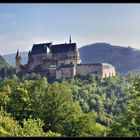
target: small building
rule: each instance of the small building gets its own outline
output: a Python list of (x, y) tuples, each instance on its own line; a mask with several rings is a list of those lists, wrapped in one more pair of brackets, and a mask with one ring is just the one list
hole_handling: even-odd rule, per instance
[(115, 69), (111, 64), (105, 63), (95, 63), (91, 64), (78, 64), (76, 68), (76, 75), (81, 75), (94, 74), (100, 76), (102, 78), (108, 77), (111, 76), (115, 76)]
[(67, 78), (73, 77), (77, 75), (81, 75), (85, 76), (89, 74), (94, 74), (100, 76), (101, 78), (105, 78), (110, 76), (112, 76), (110, 77), (115, 76), (116, 72), (115, 74), (115, 69), (111, 64), (105, 63), (95, 63), (91, 64), (82, 64), (72, 65), (68, 64), (66, 65), (62, 65), (57, 69), (56, 74), (56, 79)]

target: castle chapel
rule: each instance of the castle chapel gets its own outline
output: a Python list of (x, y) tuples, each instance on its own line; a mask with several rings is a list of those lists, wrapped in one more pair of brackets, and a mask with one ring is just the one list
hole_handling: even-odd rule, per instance
[(80, 56), (76, 43), (72, 43), (71, 41), (71, 37), (70, 36), (69, 43), (59, 44), (53, 45), (52, 42), (48, 43), (37, 44), (33, 44), (32, 50), (28, 52), (28, 62), (26, 65), (22, 65), (21, 62), (21, 57), (19, 54), (19, 50), (18, 50), (15, 58), (16, 60), (16, 74), (18, 75), (22, 75), (26, 73), (30, 73), (34, 72), (46, 77), (58, 79), (65, 78), (71, 78), (77, 75), (86, 75), (92, 73), (97, 75), (103, 78), (111, 76), (115, 76), (115, 69), (111, 64), (103, 63), (83, 64), (81, 62)]

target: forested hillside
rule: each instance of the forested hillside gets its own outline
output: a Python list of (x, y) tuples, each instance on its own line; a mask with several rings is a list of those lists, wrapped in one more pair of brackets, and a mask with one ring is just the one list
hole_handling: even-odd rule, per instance
[(140, 136), (140, 120), (139, 122), (140, 113), (139, 106), (140, 96), (139, 94), (140, 90), (139, 86), (140, 82), (140, 75), (133, 75), (129, 74), (124, 77), (119, 75), (104, 79), (102, 79), (92, 74), (85, 77), (76, 77), (72, 79), (63, 79), (49, 83), (45, 77), (40, 77), (38, 74), (33, 81), (32, 78), (26, 75), (21, 79), (18, 78), (14, 75), (12, 79), (0, 79), (0, 104), (1, 108), (0, 113), (0, 136), (74, 136), (72, 137), (79, 136)]
[[(7, 54), (8, 55), (3, 55), (3, 57), (7, 62), (9, 64), (13, 66), (15, 66), (15, 61), (16, 51), (15, 53)], [(20, 52), (20, 54), (22, 58), (22, 61), (21, 59), (22, 64), (27, 64), (28, 58), (28, 52)]]
[(15, 68), (7, 63), (5, 59), (0, 55), (0, 78), (3, 78), (7, 76), (7, 77), (12, 76), (13, 73), (14, 75), (15, 69)]
[(0, 68), (1, 68), (8, 65), (8, 64), (4, 58), (0, 55)]

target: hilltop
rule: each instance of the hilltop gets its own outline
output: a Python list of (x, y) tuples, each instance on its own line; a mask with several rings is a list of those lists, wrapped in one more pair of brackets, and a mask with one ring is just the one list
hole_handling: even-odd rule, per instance
[(93, 44), (87, 45), (82, 47), (79, 49), (80, 53), (80, 56), (83, 63), (93, 63), (98, 62), (109, 63), (115, 66), (116, 70), (121, 73), (126, 73), (130, 71), (140, 72), (140, 50), (129, 47), (119, 46), (115, 45), (111, 45), (107, 43), (95, 43)]

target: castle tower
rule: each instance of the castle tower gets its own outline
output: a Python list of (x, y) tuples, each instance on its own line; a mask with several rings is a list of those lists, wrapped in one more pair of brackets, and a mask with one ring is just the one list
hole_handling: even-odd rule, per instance
[(71, 37), (70, 35), (69, 43), (71, 44)]
[(20, 55), (19, 57), (19, 50), (17, 50), (17, 53), (15, 58), (16, 60), (16, 72), (17, 74), (20, 70), (21, 57)]
[(28, 56), (28, 66), (30, 62), (30, 59), (31, 53), (29, 49)]

